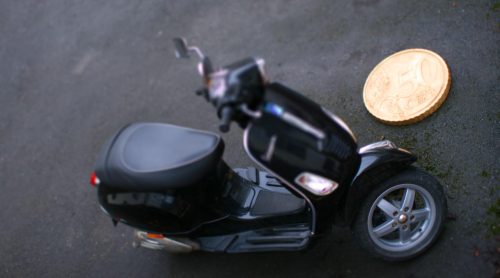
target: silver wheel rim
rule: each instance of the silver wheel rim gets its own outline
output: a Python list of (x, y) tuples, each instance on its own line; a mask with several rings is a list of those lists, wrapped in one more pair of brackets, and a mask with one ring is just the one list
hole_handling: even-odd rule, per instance
[(370, 209), (367, 222), (369, 234), (374, 243), (379, 247), (387, 251), (394, 252), (405, 252), (421, 244), (427, 240), (436, 223), (436, 205), (433, 197), (427, 190), (420, 186), (413, 184), (402, 184), (390, 188), (385, 191), (375, 200)]

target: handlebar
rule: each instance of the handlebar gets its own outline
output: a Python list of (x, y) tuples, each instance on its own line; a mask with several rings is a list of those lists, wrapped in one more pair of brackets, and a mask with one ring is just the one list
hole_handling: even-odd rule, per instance
[[(198, 66), (199, 73), (203, 77), (204, 87), (196, 91), (197, 95), (204, 96), (206, 100), (213, 104), (217, 109), (219, 117), (221, 121), (219, 126), (220, 132), (229, 132), (231, 121), (236, 121), (241, 125), (248, 121), (248, 117), (255, 117), (255, 112), (248, 109), (248, 107), (255, 107), (259, 102), (263, 94), (263, 86), (266, 82), (264, 71), (264, 60), (255, 58), (247, 58), (222, 68), (214, 69), (211, 62), (208, 57), (204, 55), (198, 47), (194, 46), (188, 46), (186, 40), (182, 38), (174, 38), (177, 58), (189, 58), (189, 52), (195, 52), (200, 59)], [(247, 107), (241, 111), (241, 107)]]

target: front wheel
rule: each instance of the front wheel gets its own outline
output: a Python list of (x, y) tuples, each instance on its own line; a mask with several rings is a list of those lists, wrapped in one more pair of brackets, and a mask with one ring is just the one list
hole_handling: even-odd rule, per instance
[(417, 168), (411, 167), (376, 186), (363, 202), (354, 224), (354, 232), (360, 243), (366, 250), (374, 256), (390, 261), (398, 261), (410, 259), (420, 254), (429, 248), (436, 240), (443, 228), (447, 209), (446, 200), (442, 187), (434, 177)]

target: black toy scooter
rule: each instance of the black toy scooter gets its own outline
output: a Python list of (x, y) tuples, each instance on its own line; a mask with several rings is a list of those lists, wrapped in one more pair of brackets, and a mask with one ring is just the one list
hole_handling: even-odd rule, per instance
[(374, 256), (387, 260), (405, 260), (416, 256), (431, 246), (442, 230), (446, 212), (446, 198), (436, 178), (410, 165), (417, 160), (414, 155), (388, 141), (377, 142), (358, 149), (355, 138), (345, 123), (333, 114), (304, 96), (278, 83), (271, 83), (264, 77), (264, 60), (249, 58), (219, 69), (213, 69), (209, 59), (196, 47), (189, 47), (184, 39), (178, 38), (174, 41), (178, 58), (187, 58), (189, 52), (196, 52), (200, 58), (199, 69), (205, 86), (197, 92), (216, 107), (221, 122), (220, 131), (227, 132), (232, 121), (244, 129), (243, 143), (246, 152), (264, 171), (252, 167), (232, 169), (221, 159), (224, 148), (222, 139), (213, 133), (160, 123), (134, 123), (123, 128), (106, 143), (99, 156), (90, 182), (97, 187), (99, 202), (102, 208), (116, 223), (121, 222), (136, 228), (136, 245), (175, 252), (186, 252), (197, 250), (234, 253), (245, 252), (303, 250), (313, 240), (327, 233), (334, 224), (351, 226), (363, 247)]

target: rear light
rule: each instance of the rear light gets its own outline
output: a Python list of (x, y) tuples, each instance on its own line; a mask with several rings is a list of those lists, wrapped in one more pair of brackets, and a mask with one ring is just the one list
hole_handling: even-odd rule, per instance
[(147, 232), (146, 237), (153, 239), (162, 239), (165, 237), (161, 234), (148, 233)]
[(310, 173), (304, 172), (296, 177), (295, 182), (299, 185), (315, 195), (322, 196), (328, 195), (338, 188), (338, 183), (327, 178)]
[(92, 173), (90, 177), (90, 183), (92, 186), (96, 186), (99, 185), (100, 181), (95, 172), (92, 172)]

